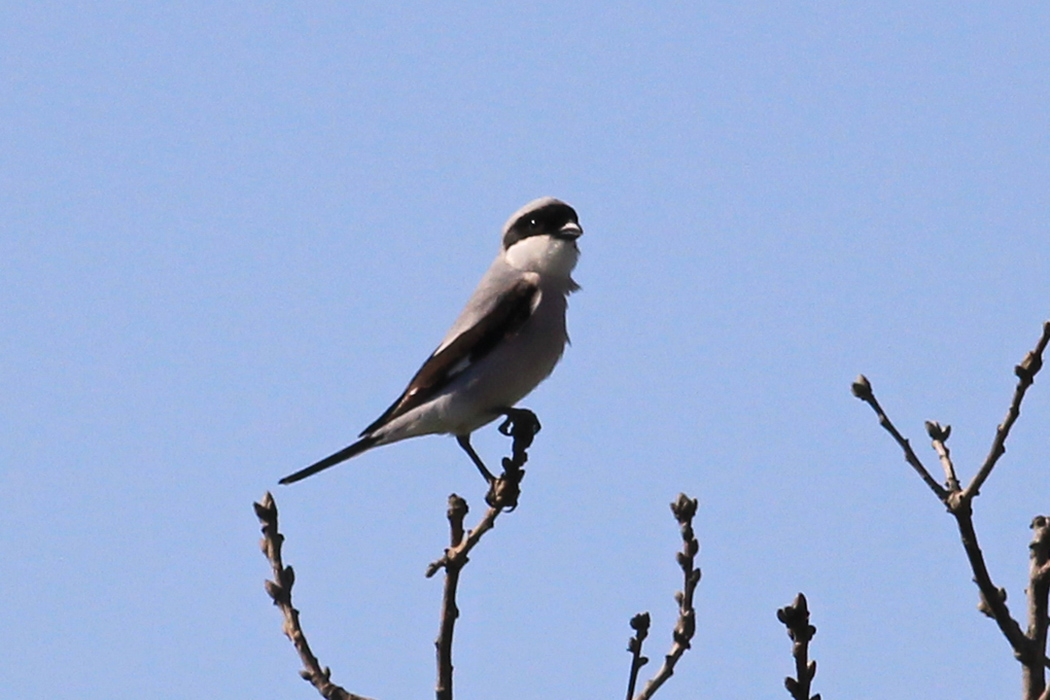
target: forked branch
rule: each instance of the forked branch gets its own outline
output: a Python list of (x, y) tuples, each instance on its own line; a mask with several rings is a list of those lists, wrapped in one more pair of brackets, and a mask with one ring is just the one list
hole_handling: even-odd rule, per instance
[(520, 492), (520, 483), (525, 473), (523, 467), (528, 458), (527, 451), (540, 427), (535, 415), (526, 409), (510, 409), (507, 413), (507, 420), (498, 427), (500, 432), (513, 438), (512, 457), (502, 459), (503, 473), (491, 483), (486, 499), (489, 507), (479, 523), (473, 530), (465, 533), (463, 523), (469, 509), (465, 500), (455, 494), (450, 495), (447, 515), (450, 525), (450, 546), (446, 548), (443, 556), (429, 565), (425, 572), (428, 579), (444, 568), (446, 574), (444, 584), (440, 628), (435, 644), (437, 656), (436, 700), (453, 700), (453, 679), (452, 646), (455, 622), (459, 614), (456, 597), (460, 572), (469, 560), (468, 555), (486, 532), (493, 528), (496, 520), (503, 511), (516, 509)]
[(681, 657), (689, 647), (695, 632), (695, 609), (693, 601), (696, 588), (701, 578), (701, 570), (695, 566), (695, 558), (700, 547), (691, 524), (698, 506), (697, 500), (680, 493), (678, 497), (671, 505), (672, 512), (679, 524), (683, 546), (676, 559), (683, 573), (683, 590), (676, 592), (675, 598), (679, 608), (679, 616), (674, 629), (672, 646), (661, 667), (637, 696), (633, 696), (639, 670), (649, 660), (641, 655), (643, 642), (649, 631), (649, 613), (644, 613), (634, 616), (631, 621), (631, 626), (637, 634), (628, 641), (628, 649), (632, 654), (632, 663), (628, 686), (628, 700), (648, 700), (673, 674), (675, 666)]
[(876, 414), (880, 424), (894, 439), (901, 448), (907, 461), (947, 508), (956, 521), (961, 540), (980, 592), (979, 609), (994, 619), (1022, 665), (1026, 700), (1050, 700), (1045, 680), (1045, 667), (1050, 664), (1046, 654), (1047, 628), (1050, 623), (1047, 614), (1047, 596), (1050, 589), (1050, 536), (1046, 532), (1046, 519), (1041, 516), (1034, 519), (1030, 577), (1028, 589), (1028, 631), (1022, 631), (1020, 624), (1012, 617), (1006, 604), (1006, 591), (993, 583), (980, 548), (973, 522), (972, 503), (1006, 449), (1006, 441), (1019, 415), (1023, 398), (1043, 364), (1043, 354), (1050, 339), (1050, 321), (1044, 323), (1040, 339), (1014, 371), (1018, 381), (1004, 420), (997, 428), (989, 453), (967, 486), (961, 487), (947, 444), (951, 428), (932, 421), (926, 421), (926, 429), (945, 473), (945, 486), (938, 484), (911, 449), (909, 442), (896, 429), (875, 397), (870, 383), (862, 374), (852, 385), (853, 394), (869, 405)]
[(651, 622), (649, 612), (642, 612), (631, 618), (630, 627), (635, 630), (635, 634), (628, 640), (627, 650), (632, 653), (632, 658), (627, 691), (626, 700), (634, 698), (638, 675), (642, 667), (650, 660), (641, 653)]

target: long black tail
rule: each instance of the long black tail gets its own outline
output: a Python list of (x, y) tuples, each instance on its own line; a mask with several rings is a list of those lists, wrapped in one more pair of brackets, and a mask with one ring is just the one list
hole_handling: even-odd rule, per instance
[(288, 484), (296, 482), (323, 470), (347, 460), (376, 445), (379, 439), (371, 436), (361, 439), (347, 447), (293, 474), (283, 478), (278, 482), (281, 484)]

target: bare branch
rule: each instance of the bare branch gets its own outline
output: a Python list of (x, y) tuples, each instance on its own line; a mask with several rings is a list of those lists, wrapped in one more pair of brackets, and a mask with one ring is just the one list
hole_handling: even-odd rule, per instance
[(1014, 423), (1020, 414), (1021, 403), (1027, 390), (1031, 385), (1042, 366), (1042, 355), (1050, 339), (1050, 321), (1044, 322), (1042, 335), (1033, 351), (1029, 352), (1015, 370), (1018, 381), (1011, 403), (1004, 420), (998, 427), (992, 446), (984, 462), (962, 496), (965, 500), (970, 500), (977, 495), (1000, 457), (1005, 451), (1005, 442)]
[(630, 621), (630, 625), (635, 631), (635, 635), (628, 640), (628, 651), (632, 653), (632, 660), (626, 698), (628, 700), (633, 698), (639, 671), (650, 660), (642, 654), (642, 647), (650, 626), (650, 616), (648, 612), (636, 614)]
[(950, 435), (951, 429), (950, 425), (941, 426), (938, 422), (926, 421), (925, 426), (931, 439), (933, 448), (937, 453), (943, 468), (949, 492), (955, 493), (961, 490), (946, 442)]
[(673, 644), (660, 669), (637, 696), (635, 700), (647, 700), (652, 697), (662, 684), (670, 678), (679, 659), (690, 647), (690, 643), (695, 631), (695, 610), (693, 602), (695, 590), (701, 578), (701, 570), (695, 567), (695, 557), (699, 549), (699, 545), (692, 527), (692, 521), (697, 509), (697, 500), (689, 498), (682, 492), (670, 507), (680, 525), (683, 548), (675, 557), (683, 572), (684, 582), (683, 590), (676, 593), (675, 598), (679, 608), (679, 617), (673, 632)]
[[(451, 700), (453, 667), (452, 662), (452, 642), (455, 623), (459, 613), (456, 603), (456, 594), (461, 566), (447, 567), (444, 589), (440, 629), (436, 642), (438, 674), (436, 689), (437, 700)], [(457, 495), (453, 494), (449, 496), (447, 516), (450, 524), (450, 546), (455, 549), (462, 541), (464, 536), (463, 521), (468, 509), (466, 501)]]
[[(1030, 569), (1027, 593), (1028, 601), (1028, 623), (1027, 638), (1031, 641), (1033, 656), (1045, 658), (1046, 654), (1048, 619), (1048, 594), (1050, 594), (1050, 520), (1045, 516), (1036, 516), (1032, 522), (1033, 537), (1030, 546)], [(1040, 663), (1025, 664), (1023, 675), (1023, 684), (1028, 698), (1035, 699), (1045, 696), (1047, 690), (1044, 664)]]
[(455, 621), (460, 613), (455, 600), (461, 569), (469, 562), (468, 555), (484, 534), (494, 527), (496, 518), (505, 510), (510, 511), (517, 507), (521, 481), (525, 473), (522, 468), (528, 459), (527, 450), (541, 426), (534, 413), (526, 409), (508, 409), (505, 414), (508, 418), (498, 428), (501, 433), (512, 437), (512, 457), (502, 459), (503, 475), (492, 481), (486, 499), (489, 507), (477, 526), (468, 533), (464, 533), (463, 522), (469, 509), (465, 500), (453, 493), (449, 498), (448, 517), (451, 531), (450, 546), (441, 558), (431, 563), (426, 570), (426, 578), (432, 577), (442, 568), (446, 573), (439, 635), (435, 643), (437, 653), (437, 673), (436, 700), (453, 700), (453, 686), (452, 646)]
[[(919, 463), (908, 443), (893, 426), (875, 397), (870, 384), (862, 375), (853, 385), (853, 393), (871, 406), (879, 416), (880, 424), (891, 433), (904, 450), (909, 462), (948, 508), (956, 520), (963, 546), (974, 574), (974, 580), (981, 594), (979, 609), (995, 620), (1019, 659), (1030, 659), (1032, 651), (1030, 643), (1008, 610), (1005, 591), (995, 586), (987, 569), (972, 521), (972, 505), (970, 500), (964, 498), (964, 491), (949, 491), (934, 482), (927, 471)], [(945, 443), (951, 430), (936, 423), (927, 422), (927, 430), (934, 442), (935, 450), (939, 444), (944, 453), (943, 461), (947, 463), (946, 470), (949, 480), (954, 473)]]
[(272, 567), (274, 580), (265, 582), (266, 591), (284, 616), (283, 631), (296, 648), (304, 667), (300, 674), (303, 678), (311, 683), (326, 700), (369, 700), (361, 696), (351, 693), (330, 680), (331, 670), (327, 667), (322, 667), (311, 651), (300, 624), (298, 610), (292, 606), (291, 593), (294, 582), (294, 572), (291, 566), (285, 567), (282, 562), (281, 549), (284, 538), (278, 531), (278, 511), (272, 495), (267, 492), (261, 502), (254, 504), (255, 512), (262, 526), (263, 537), (259, 545)]
[(980, 592), (979, 610), (994, 619), (1014, 651), (1016, 657), (1025, 665), (1033, 660), (1031, 642), (1023, 633), (1017, 621), (1012, 617), (1006, 604), (1007, 596), (1005, 589), (996, 586), (992, 581), (980, 548), (972, 519), (972, 511), (970, 502), (964, 501), (949, 510), (955, 518), (963, 546), (974, 575), (974, 580)]
[(1033, 535), (1028, 593), (1028, 633), (1023, 632), (1018, 622), (1012, 617), (1006, 604), (1006, 590), (993, 584), (980, 548), (973, 522), (972, 502), (1005, 450), (1005, 442), (1019, 415), (1022, 401), (1043, 363), (1042, 357), (1050, 338), (1050, 321), (1044, 323), (1041, 337), (1034, 348), (1015, 369), (1018, 382), (1004, 421), (998, 426), (991, 449), (975, 476), (965, 489), (961, 488), (946, 444), (951, 428), (935, 422), (926, 422), (926, 428), (945, 471), (947, 490), (936, 484), (914, 454), (908, 443), (893, 426), (875, 398), (868, 380), (862, 374), (852, 386), (854, 395), (869, 404), (879, 417), (880, 423), (895, 439), (905, 452), (906, 459), (945, 505), (956, 521), (961, 540), (980, 592), (979, 610), (995, 620), (1023, 667), (1026, 700), (1049, 700), (1045, 679), (1045, 668), (1050, 665), (1046, 652), (1048, 618), (1047, 599), (1050, 592), (1050, 540), (1046, 518), (1040, 516), (1033, 521)]
[(794, 600), (793, 604), (777, 610), (777, 619), (787, 627), (788, 635), (793, 640), (792, 652), (796, 666), (796, 678), (785, 677), (785, 686), (794, 700), (820, 700), (820, 695), (809, 696), (812, 682), (816, 672), (816, 662), (808, 660), (808, 646), (817, 629), (809, 623), (809, 612), (805, 596), (800, 591)]
[(457, 544), (447, 549), (442, 557), (428, 565), (425, 577), (430, 578), (442, 568), (456, 567), (460, 568), (467, 563), (467, 556), (485, 533), (493, 527), (496, 519), (504, 509), (511, 510), (517, 507), (517, 502), (520, 495), (520, 483), (526, 473), (522, 468), (529, 458), (526, 451), (539, 429), (539, 423), (534, 414), (526, 409), (513, 409), (506, 421), (498, 427), (500, 432), (513, 437), (512, 458), (503, 458), (504, 473), (492, 482), (486, 498), (489, 508), (478, 525)]
[(949, 493), (935, 481), (913, 451), (908, 440), (903, 437), (891, 422), (874, 396), (870, 383), (864, 375), (859, 375), (857, 379), (852, 385), (852, 391), (854, 395), (869, 405), (877, 415), (880, 424), (896, 441), (904, 453), (905, 459), (914, 469), (940, 500), (945, 501)]

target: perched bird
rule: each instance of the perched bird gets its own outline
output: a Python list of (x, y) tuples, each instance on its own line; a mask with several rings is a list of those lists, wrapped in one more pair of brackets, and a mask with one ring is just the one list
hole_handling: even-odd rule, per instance
[(501, 250), (443, 340), (411, 380), (401, 396), (349, 446), (279, 481), (283, 484), (292, 483), (358, 455), (371, 448), (426, 434), (452, 434), (489, 481), (492, 477), (470, 444), (470, 433), (505, 414), (553, 371), (568, 339), (566, 328), (567, 296), (579, 288), (570, 275), (578, 260), (577, 238), (583, 234), (574, 208), (556, 198), (546, 197), (530, 202), (512, 215), (503, 228)]

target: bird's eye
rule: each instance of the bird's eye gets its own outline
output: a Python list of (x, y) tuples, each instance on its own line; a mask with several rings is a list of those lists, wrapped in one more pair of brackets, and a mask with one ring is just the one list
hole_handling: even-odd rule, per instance
[(535, 229), (539, 228), (539, 223), (537, 219), (533, 218), (528, 221), (528, 227), (531, 229)]

